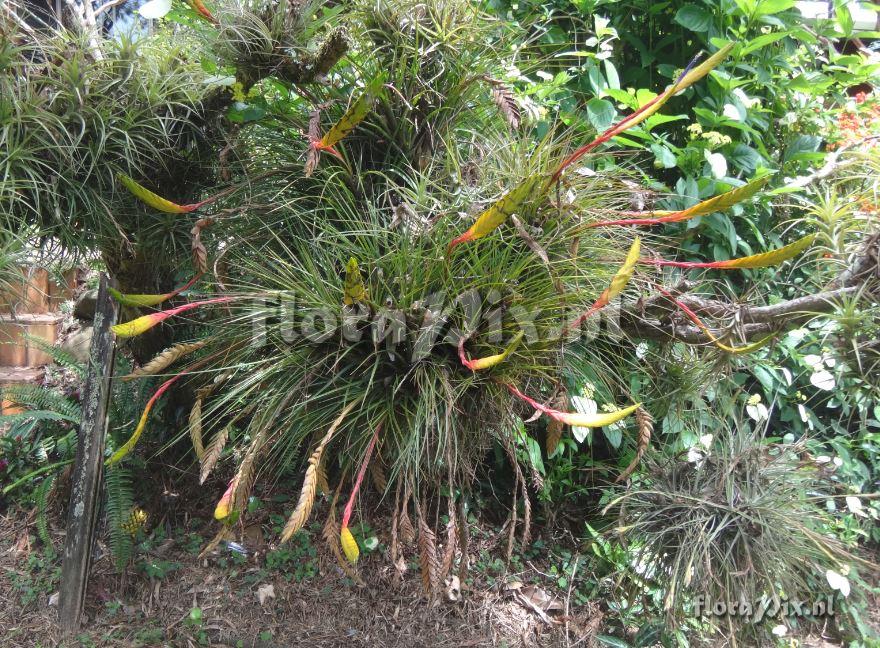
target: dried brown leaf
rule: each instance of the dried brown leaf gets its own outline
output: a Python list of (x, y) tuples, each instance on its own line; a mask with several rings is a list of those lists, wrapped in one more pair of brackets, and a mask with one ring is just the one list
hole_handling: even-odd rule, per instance
[(400, 512), (400, 519), (399, 523), (400, 529), (400, 537), (404, 544), (411, 545), (415, 539), (415, 530), (412, 524), (408, 511), (410, 497), (408, 486), (404, 491)]
[(516, 129), (520, 127), (522, 120), (521, 110), (511, 90), (501, 82), (493, 79), (488, 79), (492, 86), (492, 97), (496, 106), (505, 118), (511, 128)]
[(418, 540), (420, 568), (423, 587), (426, 594), (429, 598), (433, 598), (440, 586), (440, 581), (439, 577), (440, 567), (437, 555), (436, 542), (436, 537), (424, 517), (421, 506), (417, 502), (417, 512), (419, 528), (419, 536)]
[[(564, 427), (563, 423), (555, 419), (551, 419), (547, 424), (546, 433), (546, 441), (545, 445), (548, 456), (551, 456), (555, 451), (558, 445), (562, 435)], [(568, 397), (564, 390), (552, 401), (551, 407), (563, 411), (568, 411)]]
[(204, 548), (198, 556), (199, 561), (205, 558), (219, 545), (221, 541), (226, 540), (232, 537), (232, 532), (230, 528), (224, 525), (209, 543)]
[(207, 251), (201, 239), (201, 235), (202, 229), (208, 227), (214, 223), (214, 219), (210, 217), (205, 217), (200, 219), (196, 222), (191, 230), (191, 248), (193, 255), (194, 263), (199, 274), (208, 272), (207, 259)]
[(192, 442), (194, 450), (199, 461), (203, 460), (205, 454), (205, 450), (202, 437), (202, 408), (204, 395), (200, 390), (191, 409), (188, 421), (189, 425), (189, 432)]
[(127, 375), (121, 378), (126, 381), (138, 378), (157, 374), (161, 372), (179, 359), (205, 346), (208, 341), (199, 341), (197, 342), (176, 344), (164, 350), (146, 364)]
[(450, 498), (448, 516), (449, 520), (447, 524), (446, 533), (446, 544), (444, 551), (443, 559), (439, 576), (439, 580), (445, 581), (452, 569), (456, 553), (459, 531), (458, 533), (457, 514), (453, 502)]
[(654, 419), (649, 412), (642, 407), (636, 410), (635, 414), (638, 430), (636, 453), (629, 465), (624, 470), (616, 479), (614, 483), (618, 483), (628, 478), (636, 469), (649, 446), (653, 430)]
[(323, 494), (327, 494), (330, 493), (330, 489), (324, 461), (321, 461), (316, 468), (317, 489)]
[(383, 494), (387, 487), (387, 479), (378, 456), (376, 459), (372, 461), (369, 465), (370, 474), (372, 482), (378, 493)]
[(336, 430), (358, 401), (353, 401), (345, 407), (326, 433), (309, 459), (303, 485), (297, 505), (288, 520), (282, 532), (281, 541), (286, 542), (304, 525), (310, 514), (313, 506), (317, 487), (317, 467), (320, 463), (324, 449), (332, 438)]
[(210, 445), (205, 452), (201, 462), (200, 479), (200, 485), (204, 483), (216, 465), (229, 437), (230, 429), (230, 425), (227, 425), (215, 434), (211, 441)]

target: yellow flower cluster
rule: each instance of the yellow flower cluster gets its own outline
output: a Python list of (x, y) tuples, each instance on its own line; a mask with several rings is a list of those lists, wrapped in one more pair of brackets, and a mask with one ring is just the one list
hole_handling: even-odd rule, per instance
[(708, 141), (712, 148), (716, 148), (728, 144), (732, 141), (730, 137), (716, 131), (708, 131), (702, 133), (702, 138)]

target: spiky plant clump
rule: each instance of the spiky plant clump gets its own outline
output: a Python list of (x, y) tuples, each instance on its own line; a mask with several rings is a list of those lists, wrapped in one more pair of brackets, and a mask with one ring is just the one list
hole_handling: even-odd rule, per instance
[[(358, 4), (349, 18), (355, 48), (350, 65), (338, 72), (338, 85), (315, 89), (306, 101), (289, 93), (277, 104), (278, 84), (259, 83), (253, 102), (281, 112), (242, 129), (236, 151), (244, 170), (261, 171), (247, 191), (211, 205), (222, 218), (213, 231), (222, 244), (223, 271), (216, 280), (223, 297), (203, 301), (216, 309), (197, 366), (211, 365), (219, 387), (198, 405), (205, 452), (202, 478), (207, 477), (223, 447), (237, 446), (240, 460), (221, 513), (241, 512), (258, 473), (308, 466), (305, 484), (289, 528), (300, 528), (324, 470), (338, 487), (357, 491), (375, 437), (375, 459), (385, 467), (386, 490), (399, 492), (401, 523), (413, 504), (421, 528), (436, 516), (438, 487), (467, 488), (488, 445), (497, 441), (515, 461), (515, 432), (536, 409), (557, 421), (581, 427), (626, 426), (621, 416), (636, 411), (631, 379), (614, 366), (614, 343), (582, 344), (575, 339), (595, 329), (603, 310), (624, 291), (652, 286), (654, 277), (635, 268), (648, 260), (658, 238), (604, 223), (608, 212), (624, 205), (628, 194), (618, 179), (574, 168), (583, 156), (659, 109), (670, 96), (700, 80), (730, 51), (725, 48), (685, 71), (673, 87), (572, 154), (569, 132), (555, 130), (536, 146), (531, 133), (511, 131), (509, 110), (497, 106), (495, 75), (505, 54), (494, 24), (463, 0), (428, 3), (401, 1)], [(587, 380), (596, 384), (601, 413), (567, 412), (545, 406)], [(126, 334), (195, 309), (193, 303), (118, 326)], [(747, 267), (784, 259), (798, 248), (788, 248), (774, 255), (696, 267)], [(230, 440), (228, 428), (235, 419), (247, 430)], [(443, 576), (433, 567), (427, 577), (432, 585)], [(697, 209), (671, 216), (676, 221), (701, 212)], [(526, 502), (523, 538), (528, 538), (529, 508)], [(520, 468), (514, 465), (519, 488), (525, 489)]]
[[(826, 579), (826, 570), (843, 571), (859, 561), (826, 532), (831, 524), (823, 503), (827, 479), (802, 442), (791, 444), (768, 444), (755, 432), (727, 430), (706, 445), (674, 457), (651, 456), (636, 486), (615, 496), (604, 510), (617, 517), (615, 533), (628, 549), (633, 572), (628, 574), (631, 585), (637, 592), (647, 581), (662, 592), (662, 607), (674, 623), (693, 615), (693, 598), (701, 594), (706, 602), (733, 602), (753, 605), (756, 611), (762, 600), (816, 601), (826, 594), (834, 596)], [(752, 614), (715, 619), (723, 633), (757, 633)]]
[(69, 251), (84, 253), (92, 247), (117, 250), (120, 234), (133, 237), (140, 230), (136, 203), (115, 188), (115, 174), (144, 175), (169, 188), (180, 181), (186, 167), (182, 153), (197, 145), (200, 102), (210, 89), (202, 83), (203, 72), (188, 54), (183, 40), (138, 39), (125, 36), (101, 41), (102, 59), (95, 60), (83, 36), (48, 26), (25, 34), (4, 12), (0, 18), (0, 140), (5, 153), (0, 164), (0, 206), (4, 226), (11, 231), (25, 231), (37, 236), (58, 238)]

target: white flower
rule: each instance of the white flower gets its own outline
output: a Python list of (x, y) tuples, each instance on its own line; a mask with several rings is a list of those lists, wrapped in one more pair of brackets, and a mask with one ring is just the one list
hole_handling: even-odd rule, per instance
[(864, 517), (868, 517), (868, 516), (864, 509), (860, 498), (853, 496), (847, 496), (845, 499), (848, 509), (854, 514), (858, 516)]
[(778, 637), (784, 637), (787, 633), (787, 629), (785, 625), (780, 624), (772, 628), (771, 633)]
[[(570, 400), (573, 407), (576, 411), (582, 414), (591, 415), (596, 414), (598, 409), (597, 402), (591, 399), (578, 396), (572, 396)], [(591, 433), (591, 429), (579, 426), (572, 426), (572, 434), (579, 443), (588, 438)]]
[(751, 405), (747, 405), (746, 409), (747, 413), (754, 421), (759, 422), (769, 419), (769, 412), (766, 406), (762, 403), (758, 402), (757, 404)]
[(835, 590), (840, 591), (843, 596), (846, 597), (851, 593), (849, 580), (844, 576), (830, 569), (826, 571), (826, 578), (830, 587)]
[(834, 389), (835, 385), (835, 380), (833, 375), (826, 370), (821, 370), (813, 373), (810, 377), (810, 382), (819, 389), (827, 391)]

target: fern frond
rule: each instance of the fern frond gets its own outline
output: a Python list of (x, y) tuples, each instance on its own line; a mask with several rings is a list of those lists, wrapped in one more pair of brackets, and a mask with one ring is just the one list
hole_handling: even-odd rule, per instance
[(33, 385), (20, 384), (6, 387), (3, 391), (3, 398), (16, 404), (31, 410), (45, 410), (57, 413), (76, 423), (81, 420), (81, 407), (71, 399), (59, 393), (46, 388)]
[(130, 471), (122, 465), (116, 465), (105, 470), (105, 488), (106, 492), (105, 507), (106, 517), (110, 540), (110, 547), (116, 569), (120, 571), (125, 569), (133, 553), (133, 538), (125, 527), (129, 519), (133, 505), (133, 490)]
[(49, 343), (42, 338), (26, 334), (24, 338), (29, 346), (35, 347), (52, 358), (54, 363), (77, 374), (78, 377), (85, 378), (86, 374), (86, 364), (82, 362), (71, 353), (59, 347)]
[(54, 545), (48, 527), (48, 499), (56, 480), (57, 475), (51, 474), (41, 481), (34, 491), (35, 502), (37, 510), (36, 525), (38, 536), (45, 546), (54, 550)]
[(0, 425), (10, 424), (11, 425), (25, 421), (67, 421), (79, 425), (79, 418), (71, 417), (61, 413), (47, 410), (30, 410), (23, 412), (11, 414), (0, 415)]

